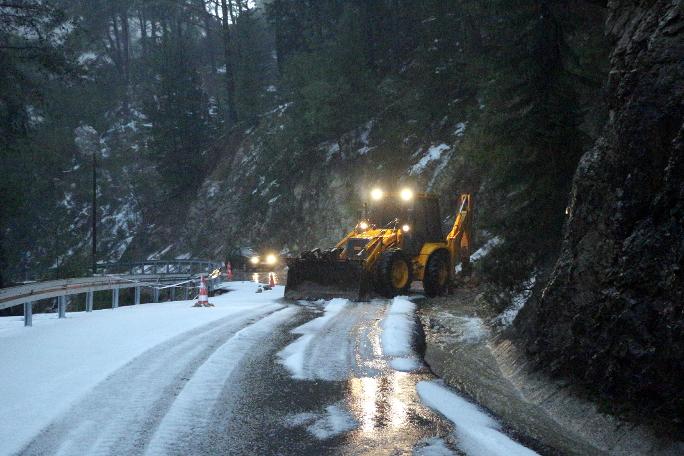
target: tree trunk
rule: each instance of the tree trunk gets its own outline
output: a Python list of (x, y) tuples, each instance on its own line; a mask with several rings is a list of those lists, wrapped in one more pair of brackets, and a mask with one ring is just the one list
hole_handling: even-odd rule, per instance
[(228, 18), (229, 18), (229, 10), (227, 0), (221, 0), (221, 15), (223, 38), (224, 52), (224, 56), (226, 71), (225, 75), (226, 79), (227, 101), (227, 116), (228, 124), (233, 125), (238, 121), (237, 112), (235, 107), (234, 80), (231, 58), (231, 41)]

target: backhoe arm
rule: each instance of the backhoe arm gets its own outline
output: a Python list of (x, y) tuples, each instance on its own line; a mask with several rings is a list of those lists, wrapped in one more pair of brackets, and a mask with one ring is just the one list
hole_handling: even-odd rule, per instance
[(464, 265), (468, 264), (470, 259), (471, 228), (472, 224), (472, 213), (471, 194), (465, 193), (460, 195), (457, 214), (453, 226), (446, 239), (451, 261), (451, 272), (459, 261)]

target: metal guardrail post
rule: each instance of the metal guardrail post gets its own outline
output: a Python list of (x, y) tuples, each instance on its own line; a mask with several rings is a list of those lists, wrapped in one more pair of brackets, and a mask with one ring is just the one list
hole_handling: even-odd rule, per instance
[(91, 291), (86, 293), (86, 312), (91, 312), (94, 310), (93, 309), (94, 292)]
[(155, 303), (159, 302), (160, 291), (159, 288), (155, 287), (153, 289), (153, 300)]
[(141, 301), (141, 291), (139, 286), (136, 286), (134, 290), (134, 303), (135, 305), (139, 305)]
[(119, 306), (119, 290), (120, 289), (116, 288), (112, 290), (112, 308), (118, 308)]
[(170, 299), (171, 301), (175, 301), (175, 287), (171, 287), (170, 290)]
[(67, 296), (65, 295), (63, 296), (59, 296), (58, 299), (58, 318), (65, 318), (66, 316), (66, 302)]
[(28, 303), (24, 303), (24, 326), (28, 327), (33, 325), (32, 324), (32, 318), (33, 302), (26, 302)]
[(184, 286), (184, 300), (188, 300), (189, 298), (189, 284), (186, 283)]

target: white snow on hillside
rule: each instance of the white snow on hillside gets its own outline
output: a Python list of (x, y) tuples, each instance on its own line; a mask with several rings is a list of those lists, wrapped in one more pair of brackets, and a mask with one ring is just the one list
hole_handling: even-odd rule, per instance
[(450, 146), (444, 143), (438, 145), (434, 145), (429, 148), (420, 160), (409, 169), (409, 175), (417, 175), (422, 173), (430, 163), (441, 159), (444, 151), (450, 150)]
[(358, 141), (363, 146), (356, 151), (360, 155), (365, 155), (373, 149), (373, 147), (369, 147), (369, 143), (370, 133), (374, 125), (374, 121), (372, 120), (364, 125), (361, 129), (358, 134)]
[(536, 282), (536, 276), (534, 274), (522, 284), (522, 290), (512, 297), (511, 304), (507, 309), (494, 319), (494, 322), (506, 327), (510, 326), (523, 306), (527, 303), (532, 294), (534, 286)]
[(460, 122), (455, 125), (455, 126), (453, 134), (455, 136), (460, 137), (464, 136), (467, 125), (468, 122)]

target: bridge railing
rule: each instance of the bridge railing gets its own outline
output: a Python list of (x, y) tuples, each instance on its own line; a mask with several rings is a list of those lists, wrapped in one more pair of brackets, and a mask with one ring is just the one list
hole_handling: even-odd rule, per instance
[[(32, 326), (33, 306), (37, 301), (56, 298), (58, 318), (65, 318), (69, 297), (74, 295), (86, 294), (85, 312), (93, 312), (94, 292), (111, 291), (111, 308), (119, 308), (119, 289), (135, 288), (133, 305), (141, 304), (141, 289), (148, 288), (152, 290), (154, 302), (158, 302), (161, 290), (167, 290), (171, 301), (175, 300), (176, 290), (181, 289), (185, 300), (190, 299), (191, 293), (194, 297), (194, 290), (199, 288), (199, 274), (206, 275), (208, 291), (212, 293), (220, 281), (219, 264), (202, 260), (185, 260), (181, 263), (156, 261), (133, 263), (129, 264), (141, 269), (143, 273), (120, 275), (105, 275), (38, 282), (0, 289), (0, 310), (22, 305), (24, 306), (24, 326)], [(185, 271), (179, 271), (165, 266), (163, 273), (148, 273), (150, 266), (175, 264), (182, 266), (188, 266)]]

